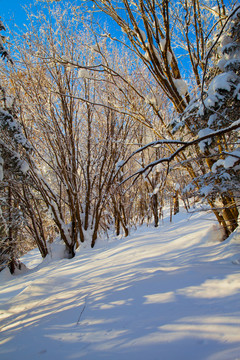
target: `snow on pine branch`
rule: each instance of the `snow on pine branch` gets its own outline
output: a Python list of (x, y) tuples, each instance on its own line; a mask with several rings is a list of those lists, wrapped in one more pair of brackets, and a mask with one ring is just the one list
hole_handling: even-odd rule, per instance
[[(13, 62), (7, 50), (4, 45), (5, 39), (6, 39), (5, 36), (4, 36), (0, 34), (0, 57), (2, 57), (2, 58), (7, 60), (8, 61), (12, 64), (13, 64)], [(4, 26), (2, 21), (0, 19), (0, 31), (6, 31), (5, 26)]]
[(10, 147), (6, 144), (0, 139), (0, 181), (4, 180), (3, 179), (3, 172), (4, 158), (8, 160), (6, 160), (8, 164), (8, 167), (11, 167), (15, 172), (19, 172), (24, 175), (28, 172), (29, 168), (29, 166), (27, 162), (21, 158), (19, 153), (9, 148)]
[(11, 114), (1, 108), (0, 109), (0, 130), (6, 130), (10, 135), (16, 144), (20, 145), (27, 151), (33, 150), (31, 145), (26, 138), (23, 133), (20, 125), (17, 120), (15, 120)]
[[(215, 46), (216, 46), (225, 30), (227, 25), (228, 25), (229, 21), (239, 14), (240, 8), (240, 6), (237, 6), (228, 17), (225, 23), (222, 27), (222, 28), (208, 52), (206, 55), (205, 60), (205, 67), (202, 80), (202, 89), (201, 93), (203, 97), (204, 91), (204, 87), (206, 75), (207, 68), (208, 62), (210, 58), (212, 52)], [(203, 103), (203, 98), (202, 101)]]

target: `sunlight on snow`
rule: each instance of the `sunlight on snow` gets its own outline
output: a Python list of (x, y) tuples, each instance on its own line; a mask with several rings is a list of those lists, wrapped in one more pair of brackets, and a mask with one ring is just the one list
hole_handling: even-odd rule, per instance
[[(156, 229), (143, 227), (132, 234), (129, 238), (111, 242), (91, 251), (82, 249), (73, 260), (50, 261), (26, 273), (3, 281), (0, 296), (2, 307), (0, 312), (3, 338), (1, 343), (0, 356), (3, 360), (13, 358), (17, 348), (23, 349), (24, 360), (31, 360), (39, 357), (50, 360), (55, 357), (62, 360), (73, 359), (92, 359), (141, 360), (147, 358), (176, 359), (180, 348), (195, 354), (200, 344), (206, 346), (207, 357), (199, 355), (196, 360), (209, 360), (213, 349), (217, 356), (219, 345), (228, 354), (233, 345), (240, 342), (239, 294), (240, 290), (239, 267), (232, 263), (232, 257), (238, 255), (238, 246), (227, 242), (220, 244), (212, 240), (209, 222), (204, 222), (202, 214), (193, 214), (190, 222), (180, 214), (172, 224), (166, 224)], [(215, 357), (210, 360), (222, 360), (238, 359), (233, 357)], [(166, 353), (161, 355), (164, 348)], [(185, 360), (191, 359), (186, 355)]]
[(153, 304), (162, 303), (171, 302), (175, 301), (175, 296), (174, 292), (171, 291), (171, 292), (148, 295), (145, 295), (146, 301), (145, 300), (144, 304)]
[(1, 340), (0, 338), (0, 345), (3, 345), (13, 339), (13, 336), (9, 336), (11, 337), (8, 337), (4, 339)]
[(117, 306), (126, 305), (130, 305), (130, 304), (133, 299), (129, 299), (127, 300), (123, 300), (113, 301), (107, 304), (106, 303), (102, 304), (100, 304), (100, 309), (109, 309), (113, 308)]
[(232, 274), (227, 276), (223, 279), (211, 279), (207, 280), (199, 286), (194, 286), (178, 290), (178, 294), (179, 294), (191, 297), (202, 298), (218, 298), (230, 296), (239, 293), (240, 287), (239, 274)]

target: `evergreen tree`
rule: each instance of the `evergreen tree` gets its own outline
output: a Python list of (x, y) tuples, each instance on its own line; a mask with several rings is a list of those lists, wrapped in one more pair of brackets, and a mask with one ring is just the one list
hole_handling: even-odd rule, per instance
[[(178, 119), (173, 122), (173, 132), (177, 131), (184, 132), (191, 128), (192, 132), (200, 137), (208, 135), (222, 129), (230, 127), (239, 122), (240, 97), (240, 8), (239, 5), (230, 15), (224, 26), (220, 28), (218, 33), (212, 43), (206, 59), (207, 63), (203, 80), (203, 93), (197, 98), (193, 99), (182, 115)], [(199, 155), (206, 158), (207, 167), (202, 175), (192, 181), (192, 186), (197, 183), (198, 189), (200, 193), (211, 205), (220, 223), (224, 228), (227, 237), (238, 225), (239, 188), (240, 162), (239, 131), (227, 131), (220, 135), (213, 135), (204, 141), (200, 142), (200, 151)]]
[[(16, 267), (20, 267), (20, 263), (17, 260), (17, 255), (16, 251), (17, 247), (16, 240), (18, 230), (23, 219), (21, 210), (14, 197), (14, 191), (19, 184), (25, 177), (28, 170), (28, 164), (25, 159), (26, 154), (30, 152), (31, 147), (23, 133), (20, 125), (11, 112), (4, 89), (0, 83), (1, 93), (2, 93), (0, 111), (0, 131), (1, 135), (0, 144), (0, 271), (6, 266), (9, 266), (11, 273), (14, 273)], [(4, 45), (5, 37), (0, 33), (0, 54), (3, 60), (5, 59), (11, 65), (13, 62), (7, 50)], [(4, 24), (0, 21), (0, 31), (5, 30)]]

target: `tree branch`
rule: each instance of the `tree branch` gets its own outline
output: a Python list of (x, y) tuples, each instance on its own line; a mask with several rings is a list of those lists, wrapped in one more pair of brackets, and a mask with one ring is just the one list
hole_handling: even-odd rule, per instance
[(182, 146), (172, 153), (169, 157), (161, 158), (150, 163), (133, 174), (132, 174), (127, 178), (122, 181), (120, 185), (124, 183), (130, 179), (134, 177), (138, 177), (149, 169), (149, 173), (157, 165), (163, 163), (167, 163), (168, 169), (169, 172), (169, 164), (177, 155), (185, 150), (189, 147), (193, 145), (199, 144), (201, 142), (205, 140), (214, 138), (216, 136), (222, 135), (238, 129), (240, 126), (240, 118), (228, 127), (211, 133), (201, 137), (199, 137), (191, 141), (186, 142), (175, 140), (161, 140), (147, 144), (134, 152), (118, 167), (117, 173), (133, 156), (142, 151), (150, 147), (161, 144), (168, 144), (173, 143), (178, 144), (182, 144)]

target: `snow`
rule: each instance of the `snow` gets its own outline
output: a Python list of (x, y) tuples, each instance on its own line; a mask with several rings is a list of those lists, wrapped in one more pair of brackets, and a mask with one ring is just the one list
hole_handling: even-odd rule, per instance
[(160, 48), (162, 52), (164, 51), (166, 44), (166, 39), (164, 38), (162, 39), (160, 39), (159, 42)]
[(232, 39), (231, 36), (228, 35), (224, 33), (221, 37), (220, 36), (219, 42), (222, 46), (223, 47), (228, 44), (231, 43), (232, 43)]
[(237, 100), (240, 100), (240, 85), (239, 83), (236, 87), (235, 91), (233, 96), (236, 97)]
[(177, 192), (180, 188), (180, 185), (181, 184), (177, 183), (175, 185), (175, 189)]
[(156, 97), (152, 94), (151, 93), (147, 95), (145, 99), (145, 102), (156, 107), (157, 107), (157, 101)]
[(202, 195), (207, 196), (211, 193), (213, 189), (213, 185), (211, 184), (201, 187), (200, 192)]
[(234, 75), (231, 73), (224, 73), (217, 76), (211, 81), (208, 91), (208, 95), (214, 95), (219, 89), (224, 90), (229, 92), (231, 89), (231, 82), (233, 81)]
[(158, 228), (143, 226), (132, 233), (130, 237), (123, 239), (112, 236), (107, 240), (98, 241), (95, 249), (80, 249), (75, 258), (44, 262), (32, 268), (32, 264), (37, 261), (37, 253), (32, 252), (25, 257), (25, 263), (31, 270), (21, 275), (11, 276), (5, 272), (0, 273), (1, 330), (0, 347), (0, 359), (5, 360), (17, 358), (21, 360), (44, 359), (123, 360), (163, 359), (168, 360), (228, 360), (239, 359), (240, 351), (240, 269), (239, 265), (240, 251), (240, 231), (236, 231), (227, 241), (221, 242), (222, 234), (211, 214), (206, 212), (186, 213), (182, 208), (180, 213), (174, 217), (171, 224), (167, 216)]
[(117, 170), (122, 167), (125, 162), (125, 160), (121, 160), (117, 162), (119, 163), (116, 164), (116, 170)]
[(162, 61), (162, 60), (159, 54), (159, 52), (157, 48), (153, 45), (152, 45), (154, 53), (155, 53), (155, 55), (157, 58), (160, 64)]
[(49, 244), (48, 242), (48, 249), (49, 253), (45, 259), (44, 258), (44, 262), (49, 262), (54, 260), (54, 261), (63, 259), (68, 257), (66, 253), (66, 248), (64, 242), (60, 239), (62, 238), (58, 238), (53, 242)]
[(145, 32), (139, 28), (138, 31), (139, 29), (140, 36), (138, 33), (137, 36), (141, 42), (143, 39), (143, 42), (146, 42), (147, 38)]
[(217, 120), (218, 119), (217, 114), (213, 114), (209, 117), (208, 124), (209, 127), (214, 126), (214, 122), (215, 124)]
[(232, 123), (233, 126), (235, 126), (239, 125), (240, 127), (240, 119), (237, 120)]
[(237, 149), (230, 154), (233, 156), (228, 156), (225, 160), (224, 167), (227, 169), (233, 168), (232, 167), (236, 164), (234, 163), (239, 162), (240, 158), (240, 150), (239, 148)]
[(13, 133), (12, 137), (16, 143), (21, 145), (27, 150), (31, 150), (32, 148), (31, 144), (28, 142), (23, 133), (20, 125), (17, 120), (15, 120), (11, 114), (4, 110), (0, 107), (0, 128), (5, 128), (9, 131)]
[(91, 77), (89, 71), (86, 69), (82, 68), (80, 69), (79, 69), (78, 73), (78, 77), (81, 78), (89, 78)]
[(216, 17), (219, 18), (219, 7), (217, 6), (214, 6), (206, 8)]
[(147, 50), (144, 55), (144, 56), (147, 61), (151, 61), (151, 59)]
[(151, 195), (155, 195), (156, 194), (160, 191), (161, 185), (161, 183), (158, 183), (155, 187)]
[(222, 166), (226, 169), (228, 169), (233, 168), (235, 164), (239, 162), (240, 158), (240, 148), (238, 148), (236, 149), (230, 153), (229, 154), (225, 159), (220, 159), (214, 163), (212, 167), (212, 171), (215, 173), (217, 172), (217, 168)]
[(11, 108), (13, 105), (15, 99), (14, 96), (10, 95), (6, 95), (6, 100), (5, 98), (6, 103), (6, 107), (9, 108)]
[(167, 58), (168, 64), (171, 64), (172, 60), (172, 56), (171, 52), (167, 50)]
[(29, 164), (25, 161), (23, 160), (21, 164), (21, 169), (20, 169), (23, 174), (26, 174), (28, 172), (29, 168)]
[(182, 96), (186, 95), (186, 94), (188, 91), (188, 86), (185, 80), (181, 79), (173, 79), (173, 81), (180, 95)]
[[(205, 129), (201, 129), (198, 133), (198, 137), (200, 138), (208, 135), (214, 132), (213, 131), (213, 130), (209, 128), (203, 128)], [(205, 147), (211, 144), (212, 140), (213, 139), (209, 138), (204, 140), (199, 143), (200, 150), (203, 152), (205, 151)]]

